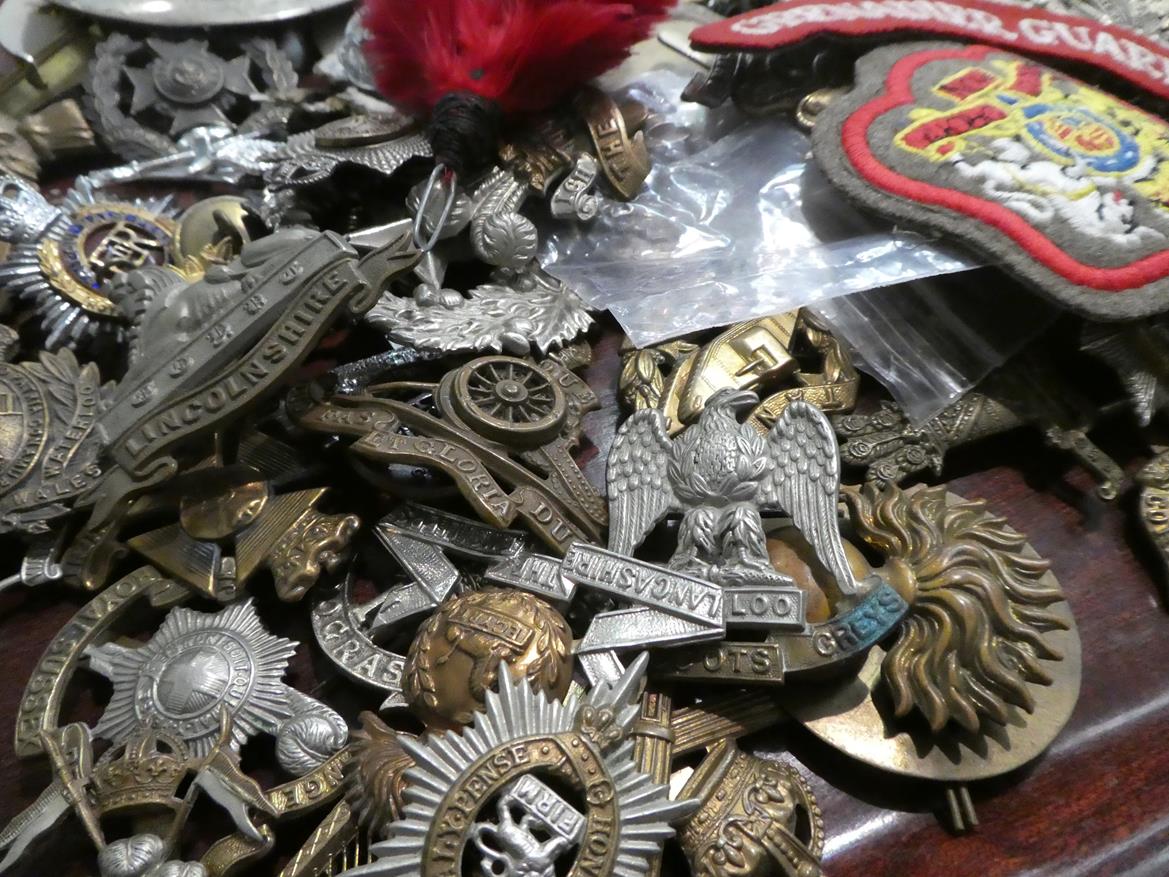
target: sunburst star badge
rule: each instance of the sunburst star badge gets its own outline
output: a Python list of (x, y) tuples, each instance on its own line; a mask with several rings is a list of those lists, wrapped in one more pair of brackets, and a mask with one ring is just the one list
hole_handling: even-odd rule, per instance
[(327, 706), (286, 685), (281, 679), (298, 644), (267, 632), (249, 599), (211, 614), (180, 607), (172, 610), (152, 638), (139, 648), (110, 643), (86, 648), (90, 668), (106, 677), (114, 684), (111, 699), (93, 733), (121, 745), (149, 726), (184, 741), (196, 759), (209, 755), (219, 731), (221, 710), (225, 708), (231, 717), (234, 749), (261, 732), (276, 735), (280, 765), (294, 774), (305, 774), (343, 747), (349, 734), (343, 719)]
[(419, 741), (403, 735), (399, 742), (417, 766), (407, 772), (402, 819), (389, 823), (387, 839), (370, 847), (378, 860), (349, 872), (353, 877), (459, 877), (468, 854), (480, 862), (474, 873), (581, 877), (646, 877), (665, 840), (674, 834), (670, 824), (694, 811), (697, 800), (671, 801), (668, 788), (651, 780), (634, 763), (630, 731), (639, 713), (640, 687), (649, 658), (643, 653), (614, 684), (597, 685), (586, 695), (573, 694), (561, 702), (507, 673), (500, 674), (498, 692), (488, 691), (484, 710), (461, 732), (433, 733)]

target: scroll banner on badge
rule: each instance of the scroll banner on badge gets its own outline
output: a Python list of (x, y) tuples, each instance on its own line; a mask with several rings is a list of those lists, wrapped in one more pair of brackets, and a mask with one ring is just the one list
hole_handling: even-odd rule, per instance
[(929, 0), (862, 0), (858, 2), (827, 2), (823, 0), (796, 0), (766, 7), (697, 28), (689, 37), (694, 48), (705, 51), (765, 51), (785, 48), (819, 36), (868, 38), (884, 35), (916, 35), (953, 38), (1007, 48), (1020, 53), (1089, 64), (1106, 70), (1161, 98), (1169, 98), (1169, 48), (1129, 30), (1080, 17), (988, 2), (933, 2)]

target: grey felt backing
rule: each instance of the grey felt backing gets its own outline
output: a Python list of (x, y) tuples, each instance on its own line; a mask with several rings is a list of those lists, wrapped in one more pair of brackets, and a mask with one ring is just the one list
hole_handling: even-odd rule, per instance
[[(894, 145), (893, 135), (914, 123), (906, 108), (891, 108), (879, 114), (865, 132), (867, 145), (881, 163), (900, 175), (1004, 207), (1058, 249), (1094, 270), (1077, 282), (1042, 261), (1006, 231), (956, 209), (957, 198), (931, 205), (879, 187), (860, 175), (845, 152), (841, 137), (846, 120), (859, 108), (884, 94), (889, 70), (900, 60), (912, 54), (940, 50), (967, 51), (972, 47), (946, 42), (911, 42), (885, 46), (862, 57), (857, 63), (854, 90), (832, 101), (817, 120), (813, 132), (813, 155), (833, 184), (860, 205), (906, 225), (942, 231), (1072, 310), (1099, 319), (1118, 320), (1150, 315), (1169, 309), (1169, 262), (1150, 279), (1133, 280), (1115, 273), (1111, 276), (1125, 283), (1117, 292), (1092, 287), (1110, 269), (1118, 269), (1169, 251), (1169, 210), (1149, 194), (1163, 162), (1169, 162), (1169, 143), (1164, 139), (1127, 153), (1133, 166), (1124, 172), (1106, 173), (1049, 151), (1041, 141), (1026, 133), (1004, 137), (1002, 127), (987, 126), (984, 132), (965, 135), (964, 147), (936, 162)], [(1123, 147), (1132, 128), (1169, 130), (1165, 123), (1125, 104), (1109, 116), (1069, 99), (1078, 91), (1076, 81), (1058, 73), (1051, 82), (1063, 100), (1023, 98), (1031, 118), (1060, 120), (1065, 115), (1100, 131), (1115, 130)], [(984, 59), (945, 57), (916, 68), (911, 83), (918, 105), (944, 110), (955, 104), (932, 89), (939, 81), (973, 67), (1002, 71), (993, 61), (1020, 60), (1010, 53), (991, 49)], [(990, 93), (986, 99), (1010, 114), (1013, 106)]]

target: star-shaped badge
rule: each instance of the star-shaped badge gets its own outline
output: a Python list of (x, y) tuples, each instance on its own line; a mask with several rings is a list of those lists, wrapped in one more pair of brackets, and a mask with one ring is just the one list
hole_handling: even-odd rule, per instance
[(230, 108), (235, 96), (254, 95), (258, 90), (250, 79), (251, 59), (245, 54), (229, 61), (209, 51), (207, 41), (191, 40), (178, 43), (152, 38), (144, 42), (157, 56), (144, 68), (127, 67), (125, 72), (134, 87), (130, 110), (132, 115), (150, 108), (171, 118), (170, 135), (176, 135), (195, 127), (229, 123), (225, 111)]

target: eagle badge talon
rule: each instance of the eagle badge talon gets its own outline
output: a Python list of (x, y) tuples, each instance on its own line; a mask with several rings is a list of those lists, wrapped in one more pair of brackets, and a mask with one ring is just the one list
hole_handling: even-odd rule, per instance
[(697, 422), (671, 441), (664, 415), (656, 409), (639, 410), (622, 425), (608, 459), (607, 475), (610, 511), (609, 549), (630, 555), (654, 526), (670, 513), (682, 513), (676, 549), (668, 565), (673, 569), (725, 586), (795, 587), (794, 581), (774, 568), (769, 559), (761, 510), (785, 511), (813, 548), (818, 558), (832, 575), (842, 599), (851, 602), (864, 590), (855, 579), (846, 558), (838, 522), (840, 463), (834, 432), (823, 412), (800, 399), (789, 405), (766, 436), (737, 419), (759, 405), (756, 393), (724, 388), (711, 397)]

